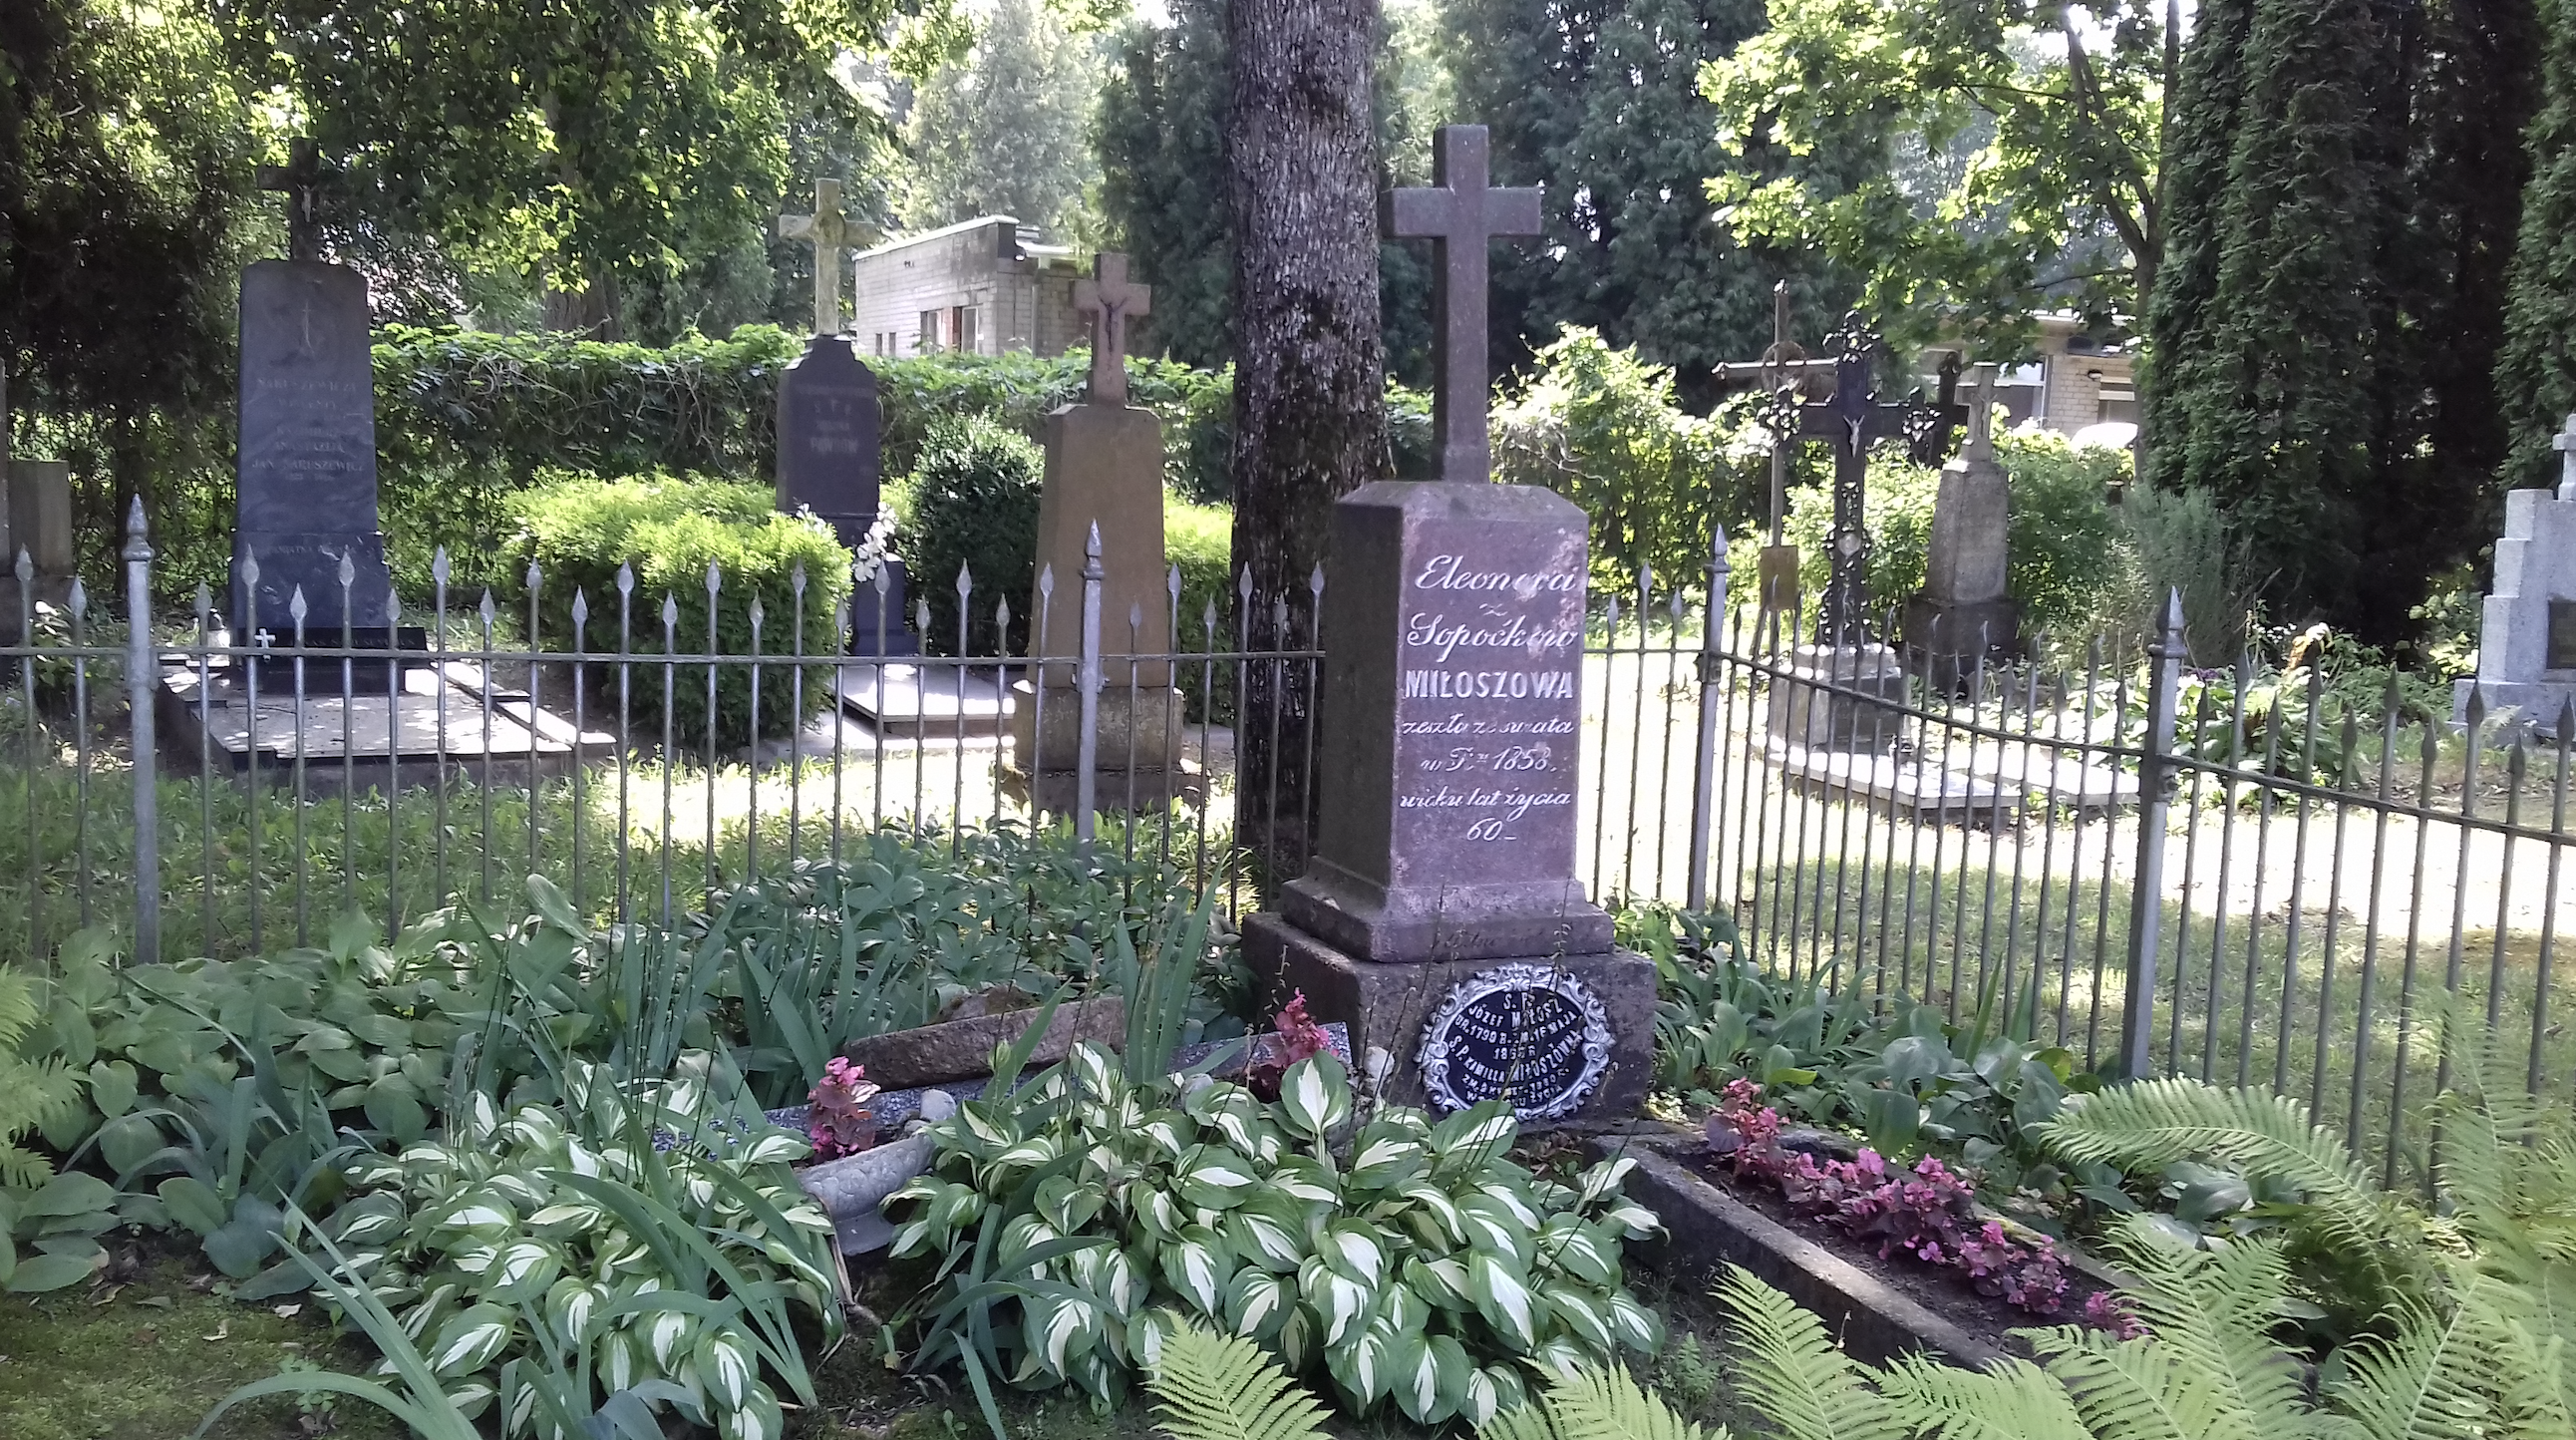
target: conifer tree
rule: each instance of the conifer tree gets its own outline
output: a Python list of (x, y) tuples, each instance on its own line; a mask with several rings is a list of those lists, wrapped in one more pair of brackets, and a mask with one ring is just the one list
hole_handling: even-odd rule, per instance
[(2524, 139), (2533, 174), (2523, 197), (2519, 241), (2511, 267), (2506, 309), (2507, 337), (2497, 370), (2498, 399), (2511, 444), (2501, 488), (2555, 485), (2559, 465), (2548, 441), (2576, 406), (2576, 0), (2544, 0), (2543, 102)]

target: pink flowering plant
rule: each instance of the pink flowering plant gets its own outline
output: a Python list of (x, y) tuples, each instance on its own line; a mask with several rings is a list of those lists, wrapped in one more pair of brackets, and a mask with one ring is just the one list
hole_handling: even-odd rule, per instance
[[(1975, 1213), (1973, 1183), (1935, 1156), (1924, 1156), (1907, 1169), (1893, 1169), (1875, 1149), (1862, 1148), (1854, 1159), (1823, 1158), (1781, 1144), (1782, 1117), (1762, 1100), (1762, 1087), (1741, 1078), (1728, 1083), (1706, 1130), (1719, 1164), (1736, 1177), (1775, 1185), (1794, 1211), (1831, 1221), (1887, 1259), (1901, 1254), (1922, 1263), (1959, 1271), (1979, 1292), (2033, 1313), (2054, 1315), (2064, 1306), (2068, 1284), (2052, 1242), (2026, 1239)], [(2118, 1312), (2087, 1303), (2086, 1319), (2107, 1326)]]
[(1258, 1098), (1270, 1103), (1279, 1099), (1279, 1084), (1288, 1067), (1329, 1049), (1329, 1038), (1323, 1027), (1311, 1019), (1302, 990), (1295, 992), (1285, 1007), (1274, 1017), (1274, 1033), (1254, 1040), (1246, 1067), (1246, 1083)]
[(840, 1056), (828, 1061), (824, 1077), (811, 1090), (806, 1128), (816, 1161), (831, 1160), (870, 1149), (878, 1143), (878, 1126), (870, 1104), (882, 1091), (878, 1085), (865, 1079), (864, 1068)]

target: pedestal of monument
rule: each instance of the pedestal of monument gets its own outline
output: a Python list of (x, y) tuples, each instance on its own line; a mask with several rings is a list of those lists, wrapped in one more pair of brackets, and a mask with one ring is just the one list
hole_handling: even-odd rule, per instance
[[(2457, 683), (2455, 719), (2465, 721), (2471, 694), (2481, 697), (2487, 719), (2518, 711), (2520, 721), (2554, 733), (2563, 709), (2576, 699), (2576, 476), (2555, 490), (2517, 489), (2508, 493), (2505, 532), (2495, 548), (2494, 589), (2484, 602), (2477, 676)], [(2576, 447), (2561, 438), (2571, 472), (2576, 472)]]
[(1047, 418), (1036, 562), (1052, 580), (1052, 594), (1033, 596), (1030, 611), (1031, 654), (1039, 679), (1018, 681), (1010, 715), (1013, 747), (1004, 787), (1050, 812), (1070, 813), (1078, 795), (1082, 697), (1077, 684), (1083, 642), (1086, 569), (1098, 565), (1101, 672), (1093, 772), (1098, 809), (1161, 808), (1174, 798), (1203, 799), (1204, 777), (1181, 754), (1185, 702), (1171, 675), (1171, 599), (1163, 547), (1162, 432), (1158, 417), (1140, 407), (1086, 402), (1060, 408)]
[(1885, 645), (1865, 642), (1851, 645), (1798, 645), (1787, 651), (1782, 676), (1774, 680), (1767, 713), (1770, 737), (1777, 744), (1812, 750), (1882, 750), (1898, 739), (1903, 732), (1903, 717), (1895, 708), (1906, 700), (1907, 674), (1896, 653)]
[(1507, 1096), (1526, 1120), (1599, 1119), (1631, 1114), (1643, 1098), (1653, 1055), (1654, 966), (1612, 946), (1612, 923), (1574, 880), (1587, 522), (1574, 505), (1540, 487), (1384, 482), (1364, 486), (1335, 506), (1331, 554), (1337, 580), (1324, 591), (1321, 754), (1333, 757), (1332, 783), (1321, 791), (1316, 852), (1305, 874), (1285, 887), (1278, 916), (1255, 916), (1245, 927), (1246, 954), (1270, 999), (1303, 991), (1317, 1017), (1347, 1022), (1363, 1058), (1373, 1048), (1390, 1057), (1389, 1094), (1444, 1109)]

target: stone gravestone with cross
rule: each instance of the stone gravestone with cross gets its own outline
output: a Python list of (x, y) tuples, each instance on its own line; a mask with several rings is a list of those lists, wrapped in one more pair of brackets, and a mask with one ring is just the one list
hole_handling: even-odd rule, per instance
[(1487, 188), (1486, 130), (1452, 125), (1436, 134), (1434, 186), (1384, 196), (1384, 232), (1434, 240), (1440, 479), (1365, 484), (1335, 505), (1323, 608), (1317, 848), (1305, 874), (1285, 887), (1278, 914), (1253, 916), (1245, 927), (1245, 952), (1275, 1000), (1302, 991), (1317, 1017), (1348, 1022), (1355, 1047), (1391, 1098), (1448, 1109), (1504, 1098), (1526, 1119), (1601, 1118), (1634, 1112), (1646, 1094), (1653, 1045), (1654, 967), (1612, 945), (1612, 924), (1575, 877), (1588, 540), (1585, 514), (1546, 488), (1490, 484), (1485, 276), (1491, 239), (1540, 232), (1538, 192)]
[(1992, 394), (1997, 366), (1980, 364), (1965, 417), (1969, 434), (1959, 456), (1949, 461), (1941, 472), (1928, 548), (1925, 587), (1909, 599), (1902, 622), (1906, 649), (1934, 683), (1955, 687), (1981, 658), (2008, 654), (2018, 646), (2019, 605), (2007, 596), (2008, 480), (1994, 453), (1992, 437)]
[(1166, 659), (1171, 650), (1178, 580), (1165, 566), (1162, 425), (1154, 412), (1130, 404), (1125, 348), (1128, 320), (1150, 314), (1151, 287), (1131, 281), (1125, 254), (1101, 253), (1090, 277), (1075, 282), (1074, 303), (1091, 325), (1090, 366), (1084, 399), (1050, 413), (1043, 432), (1044, 470), (1035, 558), (1040, 578), (1027, 612), (1035, 679), (1021, 680), (1013, 718), (1014, 756), (1007, 782), (1044, 810), (1066, 814), (1075, 804), (1081, 711), (1076, 660), (1083, 647), (1085, 569), (1096, 557), (1101, 571), (1099, 647), (1104, 658), (1097, 708), (1095, 803), (1099, 809), (1162, 808), (1175, 796), (1197, 797), (1204, 789), (1197, 767), (1184, 757), (1182, 697)]
[(2493, 589), (2484, 602), (2476, 676), (2456, 682), (2457, 717), (2466, 720), (2474, 696), (2487, 719), (2513, 709), (2524, 722), (2555, 733), (2565, 708), (2576, 701), (2576, 413), (2553, 443), (2562, 455), (2562, 478), (2556, 489), (2516, 489), (2507, 494), (2505, 529), (2495, 551)]
[[(387, 621), (391, 588), (379, 523), (367, 283), (356, 270), (320, 259), (316, 196), (327, 180), (311, 141), (293, 140), (289, 166), (260, 168), (259, 185), (286, 195), (290, 259), (254, 261), (242, 274), (239, 321), (239, 444), (230, 612), (238, 633), (292, 634), (292, 597), (301, 590), (309, 643), (338, 645), (344, 622), (358, 645), (381, 648), (398, 639)], [(344, 589), (339, 576), (345, 558), (354, 577)]]
[(1796, 436), (1802, 440), (1825, 440), (1833, 446), (1833, 525), (1829, 540), (1829, 580), (1816, 610), (1812, 639), (1788, 647), (1784, 674), (1768, 705), (1769, 729), (1776, 740), (1805, 749), (1876, 750), (1897, 739), (1895, 715), (1875, 701), (1901, 702), (1906, 680), (1895, 651), (1868, 638), (1866, 577), (1870, 548), (1864, 509), (1869, 444), (1881, 438), (1912, 436), (1916, 406), (1880, 401), (1874, 384), (1875, 355), (1881, 341), (1854, 311), (1826, 341), (1834, 356), (1835, 391), (1829, 400), (1798, 405)]
[(838, 283), (844, 249), (860, 235), (842, 214), (840, 181), (817, 180), (815, 213), (780, 217), (781, 237), (809, 242), (814, 250), (814, 330), (801, 355), (782, 372), (777, 397), (777, 504), (782, 511), (811, 513), (830, 525), (841, 542), (859, 557), (860, 572), (851, 603), (850, 653), (871, 656), (917, 655), (920, 645), (907, 620), (902, 563), (887, 550), (887, 529), (882, 524), (882, 408), (877, 381), (843, 332)]

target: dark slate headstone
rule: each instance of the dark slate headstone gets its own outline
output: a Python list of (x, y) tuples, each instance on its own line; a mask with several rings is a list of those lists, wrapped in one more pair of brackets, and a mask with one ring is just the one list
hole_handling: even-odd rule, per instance
[[(343, 266), (311, 261), (263, 260), (242, 273), (236, 535), (233, 554), (232, 610), (237, 624), (284, 638), (291, 634), (290, 598), (299, 585), (306, 600), (306, 637), (313, 644), (336, 644), (343, 623), (374, 632), (359, 643), (382, 645), (390, 581), (379, 524), (367, 287), (363, 276)], [(344, 607), (339, 572), (343, 556), (356, 573)], [(244, 557), (258, 561), (255, 591), (244, 583)]]
[(2549, 670), (2576, 669), (2576, 601), (2552, 599), (2548, 608), (2545, 652), (2543, 668)]
[(1599, 953), (1610, 949), (1611, 923), (1574, 879), (1587, 543), (1586, 517), (1570, 501), (1538, 487), (1381, 482), (1363, 486), (1334, 507), (1333, 582), (1325, 591), (1323, 714), (1319, 753), (1337, 758), (1319, 818), (1316, 853), (1305, 876), (1287, 886), (1281, 911), (1290, 922), (1354, 957), (1378, 961), (1455, 960)]
[(1599, 1084), (1610, 1064), (1614, 1036), (1606, 1009), (1588, 986), (1567, 971), (1538, 964), (1508, 964), (1486, 969), (1452, 987), (1424, 1027), (1417, 1059), (1430, 1100), (1440, 1109), (1452, 1111), (1507, 1097), (1522, 1118), (1549, 1119), (1572, 1114)]
[[(845, 546), (862, 553), (880, 513), (882, 481), (882, 409), (876, 377), (858, 358), (848, 338), (818, 334), (781, 375), (777, 406), (777, 502), (782, 511), (808, 511), (829, 523)], [(907, 608), (900, 562), (887, 558), (889, 580), (885, 598), (885, 654), (917, 654), (918, 642), (903, 619)], [(878, 590), (874, 583), (862, 583), (851, 599), (853, 653), (877, 653)]]

